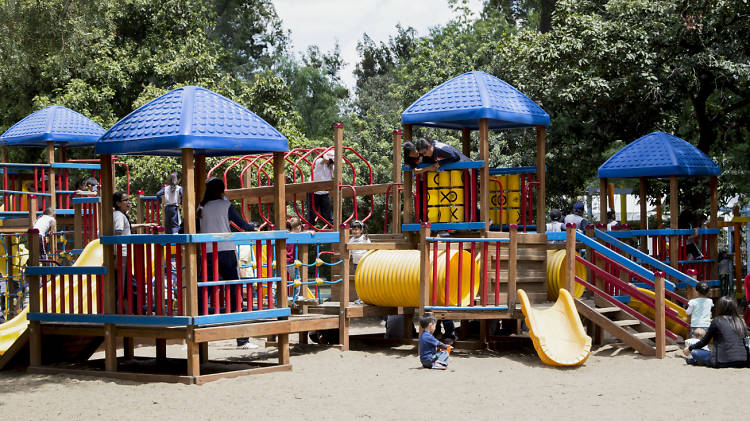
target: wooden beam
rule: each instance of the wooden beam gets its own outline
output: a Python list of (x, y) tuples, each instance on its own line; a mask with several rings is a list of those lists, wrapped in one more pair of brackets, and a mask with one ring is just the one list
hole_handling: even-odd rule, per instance
[[(55, 209), (57, 208), (56, 197), (56, 173), (54, 168), (50, 167), (48, 170), (48, 192), (51, 196), (50, 197), (49, 207)], [(52, 164), (55, 162), (55, 150), (53, 141), (47, 141), (46, 146), (47, 163)]]
[[(710, 205), (709, 228), (718, 228), (718, 176), (710, 176)], [(713, 261), (710, 272), (711, 279), (719, 279), (718, 272), (718, 234), (710, 237), (709, 247), (710, 257)]]
[[(30, 367), (37, 367), (42, 365), (42, 344), (41, 325), (39, 321), (29, 321)], [(26, 276), (29, 283), (29, 312), (34, 313), (40, 312), (40, 276)], [(31, 228), (28, 232), (29, 257), (27, 262), (27, 266), (38, 266), (41, 251), (39, 247), (39, 234), (38, 230)]]
[(349, 350), (349, 330), (350, 320), (347, 316), (346, 310), (349, 304), (350, 290), (350, 284), (349, 280), (350, 268), (349, 264), (350, 260), (348, 254), (347, 247), (349, 240), (349, 229), (341, 229), (340, 242), (338, 246), (339, 253), (342, 260), (341, 271), (342, 280), (339, 283), (340, 293), (339, 297), (340, 301), (339, 312), (339, 342), (342, 346), (342, 350)]
[[(678, 195), (678, 176), (670, 176), (670, 195), (669, 199), (670, 207), (670, 229), (678, 229), (679, 206)], [(679, 253), (678, 240), (678, 236), (672, 235), (670, 238), (670, 265), (677, 270), (679, 266), (678, 259)]]
[[(403, 216), (402, 221), (406, 224), (412, 223), (414, 219), (413, 179), (413, 171), (405, 171), (403, 175), (403, 195), (404, 199), (403, 208)], [(403, 129), (404, 141), (412, 141), (412, 125), (403, 125)]]
[[(393, 130), (392, 134), (393, 140), (393, 164), (392, 175), (393, 183), (398, 184), (402, 182), (402, 149), (401, 130)], [(391, 232), (394, 233), (401, 233), (401, 195), (398, 186), (394, 186), (392, 190), (392, 203)], [(356, 193), (360, 194), (359, 189)]]
[(536, 218), (537, 232), (545, 232), (546, 228), (545, 220), (546, 212), (546, 130), (544, 126), (537, 126), (536, 129), (537, 147), (536, 166), (537, 176), (539, 183), (537, 201), (537, 213)]
[[(277, 229), (286, 229), (286, 208), (285, 191), (286, 187), (285, 164), (285, 152), (274, 152), (273, 157), (274, 183), (274, 206), (275, 218), (274, 223)], [(279, 296), (279, 307), (289, 307), (287, 294), (286, 281), (287, 270), (286, 265), (286, 239), (277, 239), (275, 246), (275, 257), (277, 272), (282, 278), (282, 287), (277, 288), (277, 293)], [(278, 364), (285, 365), (289, 364), (290, 359), (289, 342), (289, 334), (280, 334), (278, 337)], [(252, 301), (250, 296), (247, 301)]]
[(202, 199), (205, 191), (207, 174), (206, 162), (206, 158), (205, 154), (196, 154), (195, 157), (194, 171), (195, 199), (196, 203), (199, 203)]
[[(736, 222), (733, 226), (733, 246), (734, 254), (736, 283), (735, 294), (741, 296), (743, 289), (744, 291), (743, 280), (743, 270), (741, 248), (742, 224)], [(735, 205), (733, 208), (733, 216), (740, 216), (739, 206)]]
[[(508, 282), (507, 305), (509, 309), (515, 309), (517, 297), (516, 288), (517, 290), (517, 266), (518, 234), (517, 224), (511, 224), (510, 226), (509, 239), (510, 237), (508, 260)], [(500, 264), (500, 260), (501, 256), (496, 256), (496, 265)]]
[(334, 153), (335, 159), (332, 179), (334, 183), (331, 190), (329, 190), (333, 209), (333, 219), (332, 223), (334, 227), (342, 223), (342, 201), (339, 187), (342, 183), (343, 149), (343, 124), (337, 122), (334, 126)]
[(471, 150), (471, 131), (469, 128), (465, 127), (463, 128), (462, 129), (462, 152), (465, 156), (470, 158)]
[(655, 272), (654, 277), (655, 309), (654, 328), (656, 336), (655, 339), (656, 348), (655, 346), (656, 357), (662, 359), (665, 357), (666, 347), (666, 340), (665, 331), (666, 327), (665, 320), (665, 276), (664, 272)]
[(575, 275), (575, 266), (576, 262), (575, 258), (576, 254), (576, 227), (572, 226), (566, 226), (566, 260), (565, 283), (565, 287), (572, 296), (574, 296), (574, 287), (575, 283), (574, 279)]
[[(483, 118), (479, 120), (480, 143), (479, 148), (480, 161), (483, 161), (484, 165), (480, 170), (480, 196), (479, 200), (480, 212), (480, 220), (485, 223), (485, 227), (482, 232), (486, 232), (489, 228), (490, 217), (489, 200), (489, 139), (488, 118)], [(543, 189), (539, 189), (543, 192)]]
[(27, 195), (27, 206), (29, 222), (28, 223), (28, 228), (33, 228), (37, 219), (36, 214), (37, 209), (38, 205), (38, 198), (34, 195)]
[(430, 256), (430, 243), (425, 240), (431, 235), (430, 223), (422, 223), (420, 229), (419, 238), (420, 260), (420, 270), (419, 274), (420, 284), (419, 304), (418, 315), (424, 315), (424, 307), (430, 304), (430, 300), (431, 270), (432, 268)]
[[(182, 163), (183, 203), (182, 203), (184, 226), (184, 234), (197, 234), (196, 207), (196, 186), (194, 160), (194, 149), (187, 148), (182, 150)], [(198, 316), (197, 277), (197, 253), (196, 244), (184, 244), (183, 266), (184, 264), (183, 276), (185, 288), (185, 316)], [(195, 338), (193, 327), (188, 327), (186, 342), (187, 346), (187, 372), (189, 376), (200, 376), (200, 356), (199, 345)]]
[[(106, 236), (114, 235), (113, 214), (114, 174), (112, 155), (108, 154), (100, 155), (101, 199), (102, 205), (100, 234)], [(103, 265), (109, 269), (103, 278), (103, 304), (104, 314), (115, 314), (115, 270), (114, 245), (106, 244), (102, 246)], [(117, 371), (117, 362), (115, 329), (113, 324), (106, 324), (104, 345), (105, 349), (105, 371)]]
[[(648, 229), (647, 224), (647, 184), (648, 182), (646, 177), (639, 177), (639, 190), (640, 212), (640, 229), (644, 230)], [(646, 236), (641, 236), (639, 243), (640, 247), (639, 247), (642, 252), (647, 253), (648, 249), (647, 238)]]
[(600, 178), (600, 213), (599, 217), (600, 223), (605, 224), (607, 223), (607, 215), (606, 217), (607, 210), (608, 186), (607, 178)]

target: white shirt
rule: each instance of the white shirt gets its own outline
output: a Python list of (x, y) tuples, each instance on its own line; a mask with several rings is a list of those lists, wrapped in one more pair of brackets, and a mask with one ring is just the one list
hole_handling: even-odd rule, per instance
[(164, 202), (165, 206), (170, 205), (179, 205), (181, 201), (182, 191), (181, 186), (173, 186), (169, 185), (169, 186), (164, 187)]
[(551, 222), (546, 224), (546, 231), (549, 232), (563, 232), (562, 228), (564, 225), (562, 222), (558, 221), (553, 221)]
[(713, 301), (709, 298), (703, 297), (699, 297), (689, 300), (686, 312), (687, 315), (692, 315), (690, 325), (693, 328), (699, 327), (704, 328), (708, 328), (711, 320), (711, 309), (713, 306)]
[[(685, 340), (685, 347), (689, 347), (700, 342), (700, 339), (691, 337)], [(707, 345), (700, 349), (702, 349), (707, 351), (711, 351), (710, 350), (708, 347), (708, 345)]]
[(33, 228), (39, 231), (39, 235), (43, 237), (46, 236), (52, 224), (55, 223), (55, 218), (48, 215), (43, 215), (37, 219), (35, 223)]
[[(113, 219), (114, 231), (115, 235), (131, 235), (131, 230), (130, 223), (126, 215), (119, 210), (115, 210), (113, 214)], [(127, 257), (127, 246), (122, 244), (122, 251), (121, 253), (123, 257)], [(121, 246), (119, 245), (115, 245), (115, 250)]]
[[(350, 250), (350, 256), (352, 259), (353, 264), (358, 264), (360, 260), (369, 250)], [(349, 243), (371, 244), (371, 242), (367, 236), (364, 234), (358, 237), (350, 237)]]
[(576, 224), (576, 229), (582, 232), (581, 227), (581, 222), (584, 218), (581, 216), (573, 213), (565, 216), (564, 220), (564, 224), (567, 225), (568, 223), (572, 223)]
[[(333, 172), (333, 165), (328, 165), (324, 162), (322, 158), (318, 158), (314, 164), (313, 177), (313, 181), (327, 181), (332, 180)], [(326, 190), (319, 191), (314, 192), (320, 195), (330, 193)]]
[[(205, 204), (202, 208), (200, 219), (200, 233), (230, 233), (231, 229), (228, 215), (231, 204), (229, 200), (224, 199), (222, 200), (212, 200)], [(217, 251), (227, 251), (229, 250), (236, 251), (236, 247), (234, 242), (218, 242)], [(209, 243), (207, 246), (207, 252), (212, 254), (212, 247)]]
[(618, 223), (615, 219), (615, 221), (612, 221), (607, 224), (607, 231), (612, 231), (613, 227), (614, 227), (619, 224)]

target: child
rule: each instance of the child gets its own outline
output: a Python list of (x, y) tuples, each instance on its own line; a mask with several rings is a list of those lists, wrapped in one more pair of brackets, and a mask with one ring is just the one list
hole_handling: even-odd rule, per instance
[[(420, 360), (424, 368), (440, 369), (443, 370), (447, 368), (449, 356), (452, 347), (439, 341), (432, 335), (436, 326), (436, 319), (430, 314), (425, 314), (420, 319), (420, 326), (423, 330), (419, 339), (419, 348)], [(439, 347), (440, 351), (436, 352)]]
[(546, 232), (561, 232), (566, 230), (562, 229), (566, 226), (561, 222), (562, 216), (562, 212), (558, 209), (552, 209), (550, 212), (550, 216), (551, 222), (546, 225)]
[[(698, 343), (706, 334), (706, 330), (702, 328), (697, 328), (693, 330), (691, 338), (685, 340), (685, 347), (689, 347), (693, 345)], [(700, 349), (707, 350), (705, 351), (710, 351), (707, 345)]]
[(420, 138), (415, 144), (417, 151), (422, 158), (422, 162), (434, 164), (428, 167), (415, 170), (416, 174), (429, 171), (437, 171), (442, 165), (462, 161), (469, 161), (469, 158), (464, 155), (455, 148), (442, 142)]
[(698, 328), (708, 329), (711, 321), (711, 310), (713, 306), (713, 301), (709, 298), (707, 296), (710, 290), (709, 285), (705, 282), (698, 282), (696, 289), (699, 295), (699, 297), (689, 300), (686, 312), (687, 313), (691, 329), (691, 334)]
[(34, 229), (38, 230), (39, 234), (40, 256), (43, 260), (47, 258), (47, 235), (56, 232), (56, 214), (55, 209), (49, 207), (44, 210), (43, 215), (37, 219), (34, 225)]
[[(363, 243), (367, 244), (371, 243), (367, 234), (366, 228), (362, 221), (356, 220), (351, 223), (351, 235), (349, 241), (350, 244), (359, 243)], [(360, 260), (369, 250), (350, 250), (350, 255), (353, 264), (352, 273), (356, 273), (357, 266)]]
[(178, 233), (181, 219), (179, 210), (182, 200), (182, 189), (180, 185), (180, 174), (176, 172), (172, 172), (168, 180), (168, 185), (164, 187), (155, 194), (164, 208), (164, 226), (166, 234)]
[(412, 142), (406, 141), (408, 142), (404, 142), (402, 146), (404, 155), (404, 164), (408, 166), (413, 171), (421, 161), (421, 157), (417, 151), (416, 146)]
[(730, 258), (726, 251), (720, 251), (718, 258), (718, 271), (721, 288), (721, 292), (722, 296), (729, 296), (734, 295), (734, 284), (731, 278), (732, 267), (732, 263)]
[(609, 210), (606, 215), (607, 217), (607, 231), (611, 231), (615, 228), (614, 227), (618, 225), (618, 221), (616, 219), (616, 214), (614, 210)]

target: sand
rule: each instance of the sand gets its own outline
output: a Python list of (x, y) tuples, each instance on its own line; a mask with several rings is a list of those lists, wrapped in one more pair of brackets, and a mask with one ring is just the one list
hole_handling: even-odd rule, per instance
[[(123, 420), (231, 420), (250, 419), (341, 420), (364, 419), (387, 420), (476, 420), (525, 419), (676, 420), (693, 419), (740, 420), (750, 383), (750, 369), (714, 369), (686, 366), (676, 351), (663, 360), (642, 357), (628, 350), (619, 350), (606, 346), (596, 351), (582, 367), (565, 369), (544, 366), (531, 348), (508, 353), (454, 351), (448, 371), (420, 369), (416, 350), (409, 346), (390, 349), (359, 349), (346, 352), (319, 346), (297, 346), (292, 355), (293, 370), (221, 380), (198, 386), (157, 383), (148, 384), (98, 379), (84, 376), (30, 375), (21, 370), (0, 372), (0, 412), (4, 419), (53, 419), (76, 420), (101, 418)], [(230, 340), (210, 344), (211, 357), (237, 358), (250, 353), (273, 358), (273, 349), (237, 350)], [(169, 345), (169, 355), (184, 355), (183, 345)], [(136, 355), (153, 355), (153, 347), (136, 349)]]

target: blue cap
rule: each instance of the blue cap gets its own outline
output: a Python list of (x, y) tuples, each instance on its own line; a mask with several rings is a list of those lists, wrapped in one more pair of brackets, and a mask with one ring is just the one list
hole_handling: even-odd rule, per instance
[(575, 212), (579, 212), (577, 211), (583, 212), (584, 210), (584, 204), (580, 202), (578, 202), (573, 205), (573, 211)]

